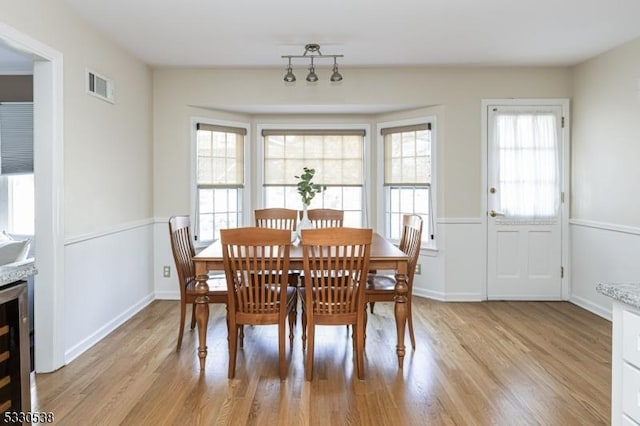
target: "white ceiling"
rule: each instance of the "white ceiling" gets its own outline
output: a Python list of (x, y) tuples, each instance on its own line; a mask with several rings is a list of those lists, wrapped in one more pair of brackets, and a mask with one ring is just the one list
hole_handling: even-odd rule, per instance
[(242, 67), (284, 66), (283, 54), (302, 54), (304, 45), (311, 42), (320, 43), (323, 54), (345, 54), (339, 62), (342, 67), (359, 66), (458, 65), (572, 65), (640, 36), (640, 0), (325, 0), (321, 1), (299, 0), (192, 0), (188, 1), (150, 0), (63, 0), (94, 26), (153, 67)]

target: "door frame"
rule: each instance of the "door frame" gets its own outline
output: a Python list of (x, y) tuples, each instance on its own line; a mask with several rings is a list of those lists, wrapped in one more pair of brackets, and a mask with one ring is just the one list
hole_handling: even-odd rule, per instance
[(483, 228), (483, 251), (481, 299), (488, 300), (488, 261), (489, 257), (488, 248), (488, 202), (487, 198), (488, 192), (488, 107), (492, 105), (513, 106), (541, 106), (548, 105), (561, 107), (564, 125), (561, 131), (561, 150), (562, 154), (561, 175), (561, 191), (564, 195), (564, 200), (561, 204), (561, 263), (564, 273), (561, 279), (561, 300), (569, 300), (570, 280), (571, 271), (570, 264), (569, 218), (570, 210), (570, 129), (571, 125), (570, 114), (570, 102), (568, 98), (495, 98), (495, 99), (481, 99), (481, 156), (482, 160), (481, 177), (481, 209), (480, 216)]
[(33, 57), (34, 146), (35, 208), (35, 233), (37, 240), (36, 266), (38, 273), (34, 277), (34, 330), (35, 372), (52, 372), (65, 365), (64, 324), (64, 278), (65, 274), (64, 239), (64, 128), (63, 57), (62, 53), (0, 21), (0, 41), (17, 51)]

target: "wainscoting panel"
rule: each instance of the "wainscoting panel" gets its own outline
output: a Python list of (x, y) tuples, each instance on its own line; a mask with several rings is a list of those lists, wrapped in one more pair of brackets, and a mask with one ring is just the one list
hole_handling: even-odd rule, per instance
[(145, 220), (116, 227), (102, 232), (70, 238), (65, 243), (65, 260), (64, 319), (65, 363), (69, 362), (85, 351), (154, 300), (153, 269), (153, 229), (151, 220)]
[(570, 223), (571, 253), (571, 281), (570, 301), (604, 318), (611, 319), (612, 307), (611, 299), (596, 292), (595, 288), (598, 282), (640, 282), (640, 229), (590, 221), (572, 219)]
[(432, 252), (425, 252), (420, 259), (422, 266), (422, 274), (414, 277), (414, 295), (445, 301), (477, 301), (485, 299), (485, 277), (483, 235), (483, 226), (481, 218), (443, 218), (438, 220), (436, 238), (438, 251)]

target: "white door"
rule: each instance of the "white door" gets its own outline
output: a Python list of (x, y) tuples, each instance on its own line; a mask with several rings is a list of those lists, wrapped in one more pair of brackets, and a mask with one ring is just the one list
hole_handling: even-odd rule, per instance
[(558, 300), (562, 299), (562, 187), (563, 173), (562, 106), (511, 106), (489, 105), (487, 113), (488, 122), (487, 237), (488, 252), (487, 279), (487, 299)]

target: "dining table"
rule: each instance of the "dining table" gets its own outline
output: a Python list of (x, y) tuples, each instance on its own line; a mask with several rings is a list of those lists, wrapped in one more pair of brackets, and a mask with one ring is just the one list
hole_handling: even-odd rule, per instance
[[(398, 360), (398, 366), (402, 369), (405, 352), (404, 340), (408, 313), (408, 256), (391, 242), (374, 231), (370, 251), (369, 270), (394, 270), (396, 278), (394, 312), (397, 334), (396, 352)], [(220, 241), (216, 240), (193, 257), (196, 279), (196, 288), (195, 313), (198, 332), (198, 354), (201, 370), (204, 370), (207, 354), (207, 348), (206, 341), (209, 316), (209, 304), (207, 295), (209, 288), (207, 283), (210, 271), (224, 271), (222, 248)], [(290, 250), (289, 268), (293, 271), (303, 270), (303, 250), (298, 240), (298, 244), (293, 243)]]

